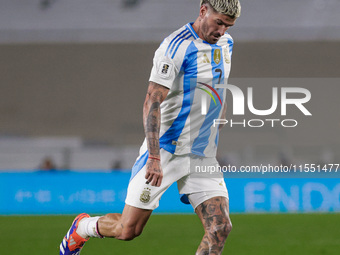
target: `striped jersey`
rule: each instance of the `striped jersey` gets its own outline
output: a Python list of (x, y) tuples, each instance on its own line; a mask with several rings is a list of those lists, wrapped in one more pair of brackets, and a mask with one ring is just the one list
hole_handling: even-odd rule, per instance
[[(192, 27), (192, 23), (189, 23), (184, 26), (173, 33), (163, 41), (155, 53), (153, 61), (153, 66), (149, 80), (169, 88), (168, 95), (161, 105), (160, 147), (173, 154), (180, 155), (192, 153), (200, 156), (211, 157), (215, 157), (218, 143), (218, 127), (213, 127), (213, 121), (220, 118), (225, 104), (226, 93), (224, 88), (215, 88), (216, 84), (223, 84), (229, 76), (233, 43), (231, 36), (227, 33), (220, 38), (217, 44), (210, 44), (201, 39), (197, 34)], [(146, 151), (146, 140), (141, 148)]]

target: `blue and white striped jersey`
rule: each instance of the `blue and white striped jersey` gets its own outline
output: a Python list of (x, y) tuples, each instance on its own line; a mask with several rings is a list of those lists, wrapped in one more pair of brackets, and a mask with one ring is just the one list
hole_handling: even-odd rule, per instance
[[(161, 105), (161, 116), (160, 147), (174, 154), (179, 155), (191, 153), (201, 156), (210, 157), (215, 157), (218, 143), (218, 127), (213, 127), (213, 120), (221, 117), (222, 111), (225, 103), (225, 89), (215, 89), (215, 85), (223, 83), (229, 76), (232, 51), (233, 44), (233, 40), (228, 33), (221, 37), (217, 44), (210, 44), (200, 39), (192, 27), (192, 23), (188, 23), (165, 39), (155, 53), (153, 62), (153, 66), (149, 80), (169, 88), (169, 92), (166, 98)], [(207, 103), (207, 111), (206, 115), (202, 115), (202, 97)], [(142, 147), (146, 148), (146, 141)]]

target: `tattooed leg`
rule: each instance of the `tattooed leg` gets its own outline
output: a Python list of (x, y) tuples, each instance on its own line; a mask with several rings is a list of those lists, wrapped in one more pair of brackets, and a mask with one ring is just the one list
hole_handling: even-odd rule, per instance
[(218, 255), (222, 253), (226, 239), (231, 230), (232, 226), (229, 216), (229, 212), (228, 199), (224, 197), (214, 197), (204, 202), (198, 206), (195, 210), (201, 221), (204, 227), (205, 233), (196, 253), (196, 255), (207, 255), (211, 254)]

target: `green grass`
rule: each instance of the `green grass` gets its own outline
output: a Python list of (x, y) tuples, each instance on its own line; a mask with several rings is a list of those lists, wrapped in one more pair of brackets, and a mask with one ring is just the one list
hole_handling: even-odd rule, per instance
[[(340, 214), (293, 214), (245, 215), (231, 215), (233, 223), (233, 229), (227, 241), (223, 254), (280, 255), (317, 255), (330, 255), (339, 254), (340, 248)], [(91, 239), (82, 251), (82, 255), (115, 255), (119, 254), (158, 255), (179, 255), (194, 254), (203, 234), (203, 230), (196, 215), (153, 215), (147, 225), (143, 234), (135, 240), (128, 242), (124, 242), (112, 239)], [(0, 216), (0, 255), (7, 255), (49, 255), (58, 254), (60, 241), (68, 229), (74, 217), (72, 216)]]

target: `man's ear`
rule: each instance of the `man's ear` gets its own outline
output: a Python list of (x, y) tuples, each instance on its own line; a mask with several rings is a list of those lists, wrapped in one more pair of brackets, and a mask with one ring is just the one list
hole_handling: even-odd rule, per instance
[(202, 20), (204, 18), (208, 11), (208, 8), (204, 3), (200, 8), (199, 16)]

